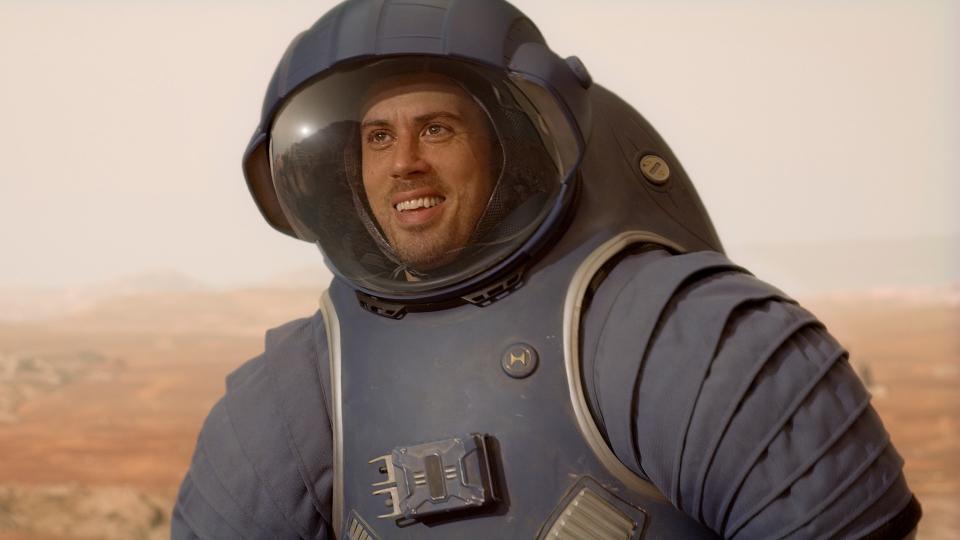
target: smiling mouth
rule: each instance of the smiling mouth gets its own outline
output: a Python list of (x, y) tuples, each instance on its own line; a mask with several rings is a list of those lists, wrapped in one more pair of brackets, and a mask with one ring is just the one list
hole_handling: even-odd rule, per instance
[(429, 197), (422, 197), (399, 202), (394, 207), (397, 211), (402, 213), (424, 209), (428, 209), (436, 206), (444, 202), (445, 198), (434, 196)]

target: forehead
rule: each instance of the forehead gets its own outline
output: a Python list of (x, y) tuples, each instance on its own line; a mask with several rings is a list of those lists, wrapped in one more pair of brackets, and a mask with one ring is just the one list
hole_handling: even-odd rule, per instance
[(437, 74), (422, 73), (391, 77), (376, 83), (371, 87), (362, 100), (361, 115), (364, 121), (378, 117), (387, 118), (396, 114), (420, 114), (434, 112), (449, 112), (467, 116), (480, 112), (480, 108), (465, 90), (451, 78)]

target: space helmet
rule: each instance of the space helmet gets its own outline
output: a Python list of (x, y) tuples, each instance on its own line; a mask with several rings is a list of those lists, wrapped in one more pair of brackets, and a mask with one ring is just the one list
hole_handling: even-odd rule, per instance
[(590, 126), (590, 76), (577, 58), (562, 59), (549, 49), (533, 22), (504, 0), (432, 0), (416, 3), (388, 0), (348, 0), (335, 7), (293, 41), (278, 65), (268, 87), (259, 124), (244, 155), (243, 167), (249, 190), (266, 220), (283, 233), (319, 245), (332, 272), (352, 285), (360, 294), (387, 302), (425, 306), (457, 301), (517, 273), (555, 237), (570, 208)]

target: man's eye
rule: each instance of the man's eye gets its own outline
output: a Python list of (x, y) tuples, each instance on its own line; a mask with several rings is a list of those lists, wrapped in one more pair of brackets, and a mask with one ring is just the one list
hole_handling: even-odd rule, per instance
[(440, 124), (429, 124), (424, 130), (424, 134), (431, 137), (441, 137), (447, 135), (451, 132), (449, 128)]
[(389, 132), (382, 130), (378, 130), (368, 133), (367, 140), (371, 145), (380, 147), (388, 145), (392, 141), (392, 137)]

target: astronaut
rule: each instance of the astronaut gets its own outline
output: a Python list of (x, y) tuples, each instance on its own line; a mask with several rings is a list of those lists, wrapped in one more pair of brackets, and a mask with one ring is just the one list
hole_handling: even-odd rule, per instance
[(316, 314), (267, 332), (265, 351), (228, 376), (226, 393), (208, 415), (174, 509), (172, 537), (187, 538), (810, 538), (903, 538), (916, 529), (921, 509), (904, 481), (901, 460), (840, 347), (815, 318), (783, 293), (729, 261), (690, 180), (666, 144), (640, 114), (594, 81), (578, 58), (558, 58), (530, 20), (503, 0), (347, 0), (292, 42), (269, 84), (259, 126), (244, 155), (244, 173), (254, 199), (269, 224), (284, 233), (317, 244), (335, 276)]

